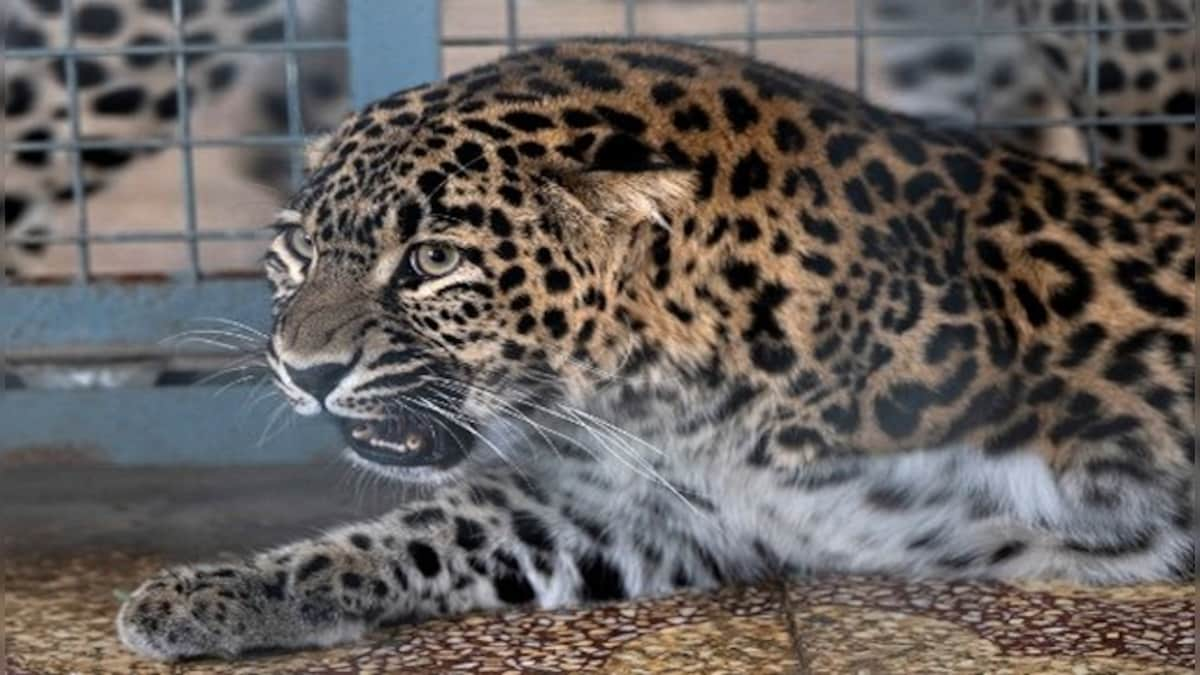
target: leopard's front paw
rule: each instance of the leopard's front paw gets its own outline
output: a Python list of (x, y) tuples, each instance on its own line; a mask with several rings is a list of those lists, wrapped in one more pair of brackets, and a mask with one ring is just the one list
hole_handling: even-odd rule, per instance
[(179, 568), (164, 572), (146, 582), (133, 593), (122, 606), (117, 617), (117, 629), (123, 643), (131, 649), (147, 657), (169, 661), (183, 658), (210, 655), (230, 657), (246, 650), (248, 633), (254, 632), (255, 614), (244, 571), (232, 568), (201, 569), (195, 568)]
[(167, 661), (200, 656), (233, 657), (252, 650), (331, 645), (356, 639), (365, 631), (366, 623), (359, 613), (348, 612), (335, 598), (328, 579), (313, 577), (314, 584), (296, 589), (287, 569), (243, 565), (185, 567), (167, 571), (148, 581), (135, 591), (123, 605), (117, 619), (118, 634), (128, 647), (148, 657)]

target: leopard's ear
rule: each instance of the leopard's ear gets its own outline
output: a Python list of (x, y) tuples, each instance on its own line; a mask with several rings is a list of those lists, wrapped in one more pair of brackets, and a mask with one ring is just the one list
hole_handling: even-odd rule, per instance
[(305, 171), (309, 173), (314, 171), (328, 152), (332, 144), (333, 136), (333, 132), (329, 132), (320, 135), (311, 140), (305, 147), (304, 151), (305, 167)]
[(621, 223), (651, 222), (664, 225), (671, 214), (679, 212), (695, 194), (695, 177), (692, 171), (673, 167), (664, 167), (643, 171), (590, 170), (564, 177), (562, 183), (564, 188), (589, 212), (605, 221)]
[[(600, 145), (589, 168), (558, 175), (557, 183), (590, 214), (611, 223), (665, 222), (670, 214), (680, 212), (695, 195), (697, 179), (693, 170), (650, 150), (634, 139), (619, 134)], [(622, 137), (628, 140), (621, 144)]]

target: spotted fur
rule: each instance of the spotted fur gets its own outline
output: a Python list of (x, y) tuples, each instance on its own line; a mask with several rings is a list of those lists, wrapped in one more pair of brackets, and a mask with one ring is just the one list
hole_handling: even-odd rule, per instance
[[(819, 571), (878, 573), (915, 577), (1054, 578), (1094, 583), (1178, 579), (1192, 574), (1193, 348), (1196, 218), (1189, 176), (1086, 169), (1002, 148), (874, 108), (838, 88), (718, 50), (656, 41), (575, 41), (530, 51), (372, 104), (313, 149), (313, 174), (283, 214), (266, 266), (275, 291), (275, 321), (267, 353), (283, 391), (302, 414), (328, 412), (346, 424), (353, 462), (410, 485), (413, 499), (391, 514), (230, 564), (176, 568), (146, 582), (123, 606), (117, 625), (126, 644), (148, 656), (167, 658), (339, 642), (383, 622), (526, 605), (554, 607)], [(441, 275), (423, 273), (418, 253), (437, 242), (440, 260), (459, 260)], [(373, 445), (413, 432), (414, 445)]]

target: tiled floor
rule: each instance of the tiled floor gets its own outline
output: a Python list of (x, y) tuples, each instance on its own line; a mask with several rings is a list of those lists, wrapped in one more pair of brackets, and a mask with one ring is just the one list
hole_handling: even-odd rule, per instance
[(138, 661), (118, 643), (112, 624), (120, 595), (167, 561), (213, 555), (292, 537), (338, 519), (386, 507), (384, 496), (359, 494), (321, 478), (327, 467), (274, 470), (209, 471), (7, 470), (0, 478), (0, 508), (8, 515), (4, 577), (4, 630), (8, 673), (47, 675), (75, 673), (204, 673), (208, 674), (501, 672), (694, 673), (1185, 673), (1195, 671), (1195, 589), (1189, 586), (1083, 589), (1052, 586), (888, 581), (862, 578), (822, 578), (800, 583), (766, 583), (755, 587), (558, 612), (519, 612), (379, 630), (362, 644), (326, 651), (267, 656), (236, 663), (205, 661), (170, 666)]

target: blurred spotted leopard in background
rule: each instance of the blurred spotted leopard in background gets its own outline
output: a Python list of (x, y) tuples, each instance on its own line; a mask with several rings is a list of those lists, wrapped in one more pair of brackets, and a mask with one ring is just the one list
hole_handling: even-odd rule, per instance
[(412, 499), (385, 516), (233, 562), (172, 568), (145, 582), (121, 608), (117, 627), (127, 646), (161, 659), (345, 642), (382, 623), (530, 605), (557, 607), (821, 571), (929, 577), (1051, 578), (1103, 584), (1193, 577), (1195, 204), (1192, 173), (1155, 174), (1116, 167), (1094, 170), (1003, 147), (876, 108), (831, 85), (715, 49), (656, 41), (572, 41), (527, 52), (376, 102), (312, 147), (310, 178), (280, 213), (266, 267), (274, 292), (274, 323), (265, 353), (281, 390), (300, 414), (332, 414), (345, 428), (347, 456), (362, 468), (396, 480)]
[[(1196, 116), (1196, 9), (1190, 0), (986, 0), (981, 17), (976, 17), (976, 3), (957, 0), (879, 0), (876, 9), (884, 27), (934, 29), (938, 37), (881, 39), (880, 46), (889, 107), (921, 117), (942, 119), (964, 125), (977, 122), (1087, 117), (1130, 119), (1155, 115)], [(1195, 121), (1180, 123), (1099, 124), (1095, 128), (1096, 159), (1101, 163), (1125, 162), (1151, 171), (1193, 170), (1196, 162)], [(1029, 124), (1014, 131), (994, 130), (992, 135), (1040, 154), (1086, 159), (1087, 127), (1047, 129)], [(1085, 28), (1095, 19), (1096, 107), (1089, 110), (1089, 32)], [(1026, 27), (1037, 31), (1023, 34), (987, 34), (977, 40), (970, 32), (978, 24), (993, 29)], [(1192, 28), (1109, 30), (1115, 24), (1189, 24)]]
[[(173, 54), (131, 54), (122, 56), (84, 56), (75, 60), (81, 138), (86, 141), (141, 141), (175, 137), (180, 114)], [(73, 201), (72, 152), (28, 150), (7, 155), (3, 210), (5, 234), (19, 240), (0, 255), (6, 274), (42, 273), (46, 245), (38, 240), (57, 234), (74, 234), (74, 227), (54, 232), (54, 210)], [(194, 52), (186, 56), (186, 100), (193, 109), (211, 104), (235, 92), (255, 98), (249, 118), (239, 121), (242, 133), (286, 133), (288, 126), (284, 84), (274, 75), (282, 56), (249, 57), (234, 50), (226, 53)], [(9, 142), (69, 142), (71, 135), (66, 58), (7, 58), (4, 71), (5, 138)], [(161, 48), (177, 41), (170, 0), (80, 0), (75, 3), (76, 44), (81, 50), (123, 47)], [(183, 42), (190, 47), (271, 43), (284, 40), (283, 0), (184, 0), (183, 5)], [(346, 111), (343, 56), (337, 51), (299, 55), (304, 75), (301, 96), (303, 123), (310, 131), (331, 127)], [(65, 48), (68, 40), (62, 0), (13, 0), (5, 5), (5, 49)], [(80, 151), (84, 195), (101, 192), (140, 159), (159, 152), (159, 148), (98, 148)], [(241, 164), (232, 168), (248, 180), (261, 182), (282, 195), (290, 188), (286, 165), (277, 154), (251, 150), (240, 156)], [(328, 3), (298, 17), (298, 21), (332, 23), (336, 32), (344, 32), (344, 4)]]

